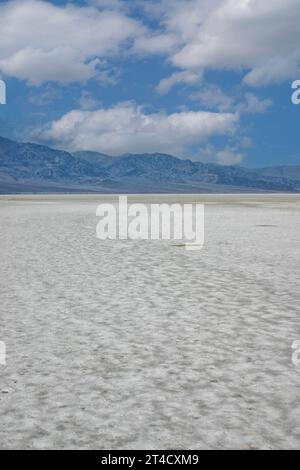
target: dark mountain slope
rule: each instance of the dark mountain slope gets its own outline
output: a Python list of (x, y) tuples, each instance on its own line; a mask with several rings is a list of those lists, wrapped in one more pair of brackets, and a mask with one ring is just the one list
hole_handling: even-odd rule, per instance
[(35, 192), (85, 192), (118, 193), (155, 192), (159, 193), (174, 192), (188, 193), (207, 192), (285, 191), (290, 192), (300, 192), (300, 167), (278, 167), (258, 169), (247, 169), (236, 166), (225, 166), (214, 164), (208, 164), (180, 159), (170, 155), (162, 154), (147, 154), (137, 155), (129, 154), (118, 157), (113, 157), (96, 152), (86, 151), (71, 153), (31, 143), (20, 143), (0, 137), (0, 193)]

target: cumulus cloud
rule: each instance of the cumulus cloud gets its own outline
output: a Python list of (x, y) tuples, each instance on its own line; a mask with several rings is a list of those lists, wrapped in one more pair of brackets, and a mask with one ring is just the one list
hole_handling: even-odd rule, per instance
[(278, 84), (293, 77), (297, 76), (300, 72), (300, 54), (293, 53), (284, 57), (276, 57), (272, 58), (265, 63), (260, 64), (255, 67), (244, 77), (244, 81), (247, 85), (256, 87), (259, 86), (266, 86), (270, 84)]
[(114, 9), (100, 9), (90, 6), (82, 7), (69, 4), (65, 6), (59, 6), (39, 0), (14, 0), (0, 5), (1, 28), (0, 57), (0, 71), (10, 76), (25, 80), (32, 84), (37, 85), (47, 81), (57, 81), (65, 84), (75, 81), (85, 81), (97, 75), (102, 58), (106, 58), (116, 54), (144, 30), (137, 21)]
[(219, 87), (210, 85), (204, 88), (198, 92), (191, 95), (191, 99), (199, 101), (206, 109), (215, 110), (222, 112), (256, 113), (264, 113), (274, 105), (271, 99), (263, 99), (252, 93), (245, 93), (245, 95), (240, 98), (237, 96), (224, 93)]
[(85, 81), (96, 75), (96, 68), (99, 63), (98, 59), (92, 60), (88, 63), (79, 60), (77, 52), (70, 48), (58, 47), (54, 50), (47, 51), (40, 49), (28, 48), (24, 48), (7, 58), (0, 60), (0, 68), (5, 74), (22, 80), (26, 80), (33, 85), (39, 85), (47, 81), (55, 81), (63, 83), (67, 83), (75, 81)]
[(182, 112), (170, 114), (160, 113), (146, 114), (143, 109), (132, 103), (122, 103), (108, 109), (100, 109), (92, 111), (84, 110), (74, 110), (66, 114), (60, 119), (51, 123), (46, 129), (42, 129), (34, 137), (49, 142), (54, 142), (58, 145), (73, 150), (85, 149), (103, 152), (114, 155), (125, 153), (163, 152), (186, 155), (192, 147), (200, 145), (212, 136), (232, 134), (238, 122), (238, 115), (231, 113), (191, 112)]
[(88, 0), (88, 3), (94, 6), (101, 8), (120, 9), (124, 9), (126, 5), (122, 0)]
[(207, 109), (217, 110), (222, 112), (234, 109), (235, 103), (235, 99), (231, 96), (230, 96), (223, 92), (220, 88), (216, 86), (211, 85), (205, 87), (201, 90), (191, 95), (191, 99), (197, 101)]
[(223, 150), (219, 150), (221, 151), (216, 152), (216, 160), (219, 164), (226, 165), (235, 165), (241, 163), (245, 156), (244, 154), (235, 150), (235, 149), (226, 148)]
[(237, 111), (245, 113), (256, 113), (260, 114), (264, 113), (273, 106), (273, 101), (269, 99), (261, 99), (256, 95), (252, 93), (246, 93), (245, 96), (245, 101), (240, 103), (237, 103), (236, 108)]
[(198, 83), (201, 78), (201, 74), (191, 71), (183, 71), (181, 72), (175, 72), (169, 77), (162, 79), (156, 88), (157, 92), (162, 95), (168, 93), (174, 85), (183, 84), (192, 85)]
[(241, 151), (237, 145), (229, 145), (222, 149), (217, 149), (213, 144), (209, 144), (202, 148), (199, 153), (198, 157), (201, 161), (205, 162), (216, 163), (223, 165), (236, 165), (241, 163), (244, 159), (246, 155)]
[[(72, 2), (63, 6), (40, 0), (13, 0), (0, 3), (1, 31), (0, 54), (0, 72), (38, 85), (46, 81), (57, 81), (63, 83), (74, 81), (85, 81), (98, 75), (102, 59), (110, 58), (121, 52), (139, 55), (164, 54), (169, 62), (187, 74), (198, 73), (202, 70), (209, 69), (244, 70), (244, 83), (251, 86), (267, 85), (271, 83), (279, 83), (300, 73), (300, 51), (299, 47), (300, 31), (300, 15), (299, 0), (220, 0), (150, 0), (146, 2), (137, 0), (126, 1), (116, 0), (87, 0), (84, 6)], [(180, 71), (161, 83), (158, 88), (167, 88), (177, 81)], [(144, 14), (135, 15), (137, 8)]]
[(162, 0), (159, 4), (161, 21), (166, 33), (176, 35), (177, 41), (177, 46), (170, 55), (171, 62), (176, 66), (186, 70), (196, 70), (209, 68), (218, 69), (245, 70), (245, 81), (248, 85), (255, 86), (278, 83), (288, 78), (293, 78), (299, 70), (300, 56), (299, 42), (300, 36), (300, 15), (299, 0), (191, 0), (187, 3), (179, 0)]
[(172, 50), (174, 50), (177, 40), (175, 35), (173, 34), (155, 32), (145, 31), (144, 35), (139, 35), (135, 40), (133, 48), (133, 52), (143, 55), (154, 54), (170, 54)]

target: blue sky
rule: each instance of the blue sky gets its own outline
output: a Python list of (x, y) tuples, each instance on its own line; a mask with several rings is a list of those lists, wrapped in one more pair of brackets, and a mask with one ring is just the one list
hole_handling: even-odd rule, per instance
[(14, 0), (0, 2), (1, 31), (0, 52), (0, 77), (7, 83), (7, 104), (0, 107), (0, 135), (20, 140), (32, 141), (70, 150), (88, 149), (115, 155), (126, 153), (164, 152), (197, 160), (249, 166), (300, 164), (299, 135), (300, 106), (293, 105), (291, 84), (300, 77), (300, 15), (299, 0), (117, 0), (64, 1)]

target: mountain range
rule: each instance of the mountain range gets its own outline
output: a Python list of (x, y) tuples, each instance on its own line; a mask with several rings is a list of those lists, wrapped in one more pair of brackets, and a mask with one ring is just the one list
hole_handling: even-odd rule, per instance
[(242, 192), (300, 192), (300, 166), (286, 166), (249, 169), (238, 166), (225, 166), (182, 159), (166, 154), (126, 154), (116, 157), (90, 151), (81, 151), (72, 153), (32, 143), (22, 143), (0, 137), (0, 194), (23, 193), (48, 193), (52, 192), (67, 193), (205, 193)]

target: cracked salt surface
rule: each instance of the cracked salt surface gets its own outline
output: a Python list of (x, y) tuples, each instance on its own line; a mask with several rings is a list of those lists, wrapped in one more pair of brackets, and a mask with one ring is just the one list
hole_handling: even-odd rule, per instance
[(55, 204), (39, 204), (39, 199), (0, 199), (1, 274), (0, 339), (6, 343), (6, 366), (0, 365), (0, 448), (45, 449), (58, 448), (159, 449), (300, 448), (300, 368), (291, 363), (292, 343), (300, 338), (299, 295), (299, 271), (300, 197), (275, 196), (234, 196), (224, 204), (217, 199), (206, 197), (206, 242), (203, 250), (190, 252), (174, 246), (172, 242), (101, 242), (95, 236), (96, 220), (95, 211), (101, 198), (52, 198)]

